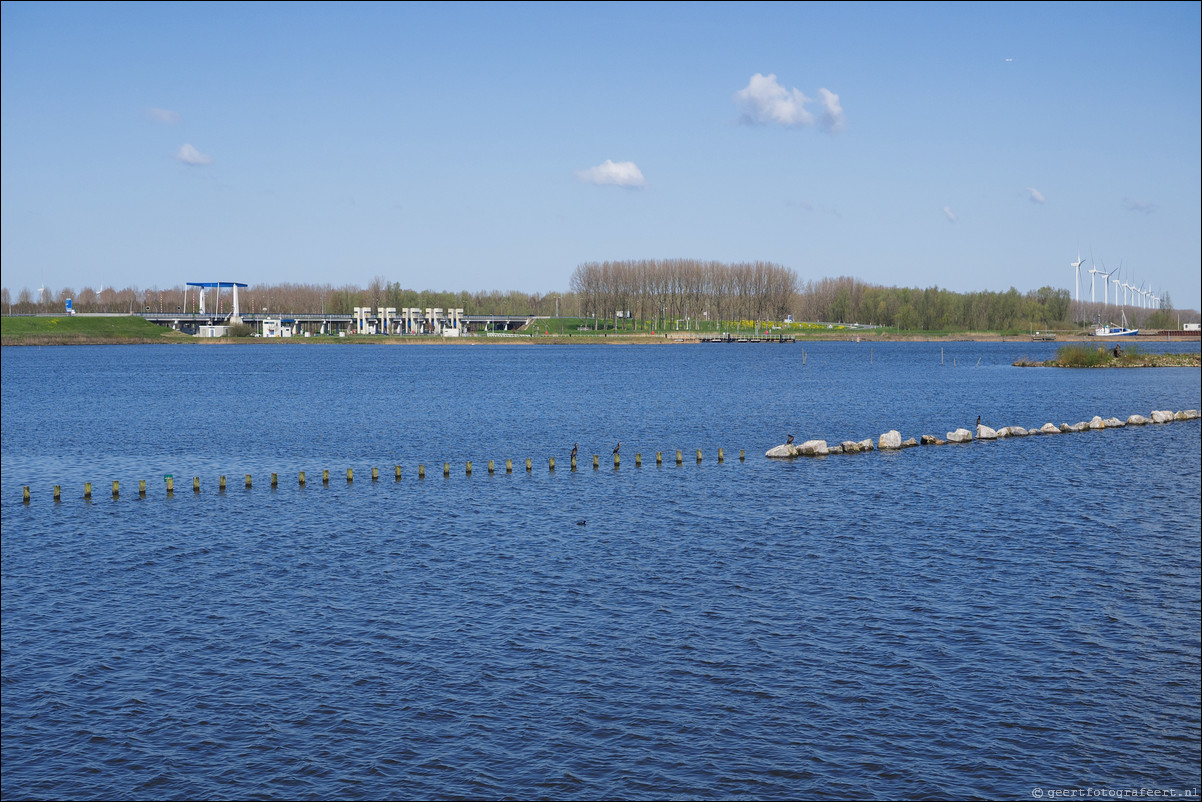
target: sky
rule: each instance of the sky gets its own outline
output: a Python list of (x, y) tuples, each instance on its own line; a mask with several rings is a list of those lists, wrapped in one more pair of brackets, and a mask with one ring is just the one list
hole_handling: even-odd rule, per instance
[(1201, 3), (1176, 3), (288, 3), (95, 3), (3, 2), (0, 30), (0, 265), (5, 288), (169, 288), (190, 281), (366, 285), (377, 278), (416, 290), (567, 292), (574, 269), (587, 261), (684, 258), (784, 264), (803, 282), (841, 275), (880, 285), (1025, 292), (1047, 285), (1077, 291), (1073, 262), (1083, 256), (1081, 298), (1088, 301), (1091, 265), (1169, 295), (1174, 308), (1202, 309)]

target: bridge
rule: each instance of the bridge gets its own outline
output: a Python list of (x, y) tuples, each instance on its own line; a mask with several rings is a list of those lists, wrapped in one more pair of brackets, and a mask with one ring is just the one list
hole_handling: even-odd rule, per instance
[(240, 322), (263, 336), (344, 336), (350, 334), (365, 334), (399, 336), (433, 335), (454, 336), (451, 331), (459, 331), (464, 334), (488, 332), (512, 332), (526, 327), (537, 319), (533, 315), (446, 315), (444, 310), (435, 308), (423, 309), (421, 317), (406, 319), (387, 312), (344, 314), (239, 313), (236, 318), (233, 312), (185, 312), (178, 308), (173, 312), (142, 311), (139, 315), (150, 322), (192, 335), (220, 336), (223, 328)]

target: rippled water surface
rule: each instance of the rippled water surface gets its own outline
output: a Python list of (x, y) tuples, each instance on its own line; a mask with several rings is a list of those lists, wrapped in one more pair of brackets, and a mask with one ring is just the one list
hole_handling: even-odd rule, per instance
[[(1200, 371), (1013, 369), (1015, 358), (1048, 354), (1055, 346), (1027, 343), (822, 344), (805, 345), (587, 346), (274, 346), (3, 348), (2, 588), (3, 798), (155, 799), (436, 798), (1031, 798), (1033, 789), (1172, 789), (1197, 796), (1200, 754), (1200, 423), (1196, 422), (791, 461), (762, 456), (788, 434), (837, 442), (898, 430), (907, 438), (983, 423), (1028, 426), (1200, 407)], [(573, 472), (567, 454), (576, 441), (582, 458)]]

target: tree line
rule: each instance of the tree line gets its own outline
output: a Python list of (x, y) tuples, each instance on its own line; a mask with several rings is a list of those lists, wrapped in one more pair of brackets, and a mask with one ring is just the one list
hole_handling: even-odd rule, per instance
[[(351, 314), (355, 307), (463, 308), (465, 315), (495, 314), (589, 318), (647, 329), (673, 321), (741, 321), (780, 322), (791, 316), (798, 321), (879, 326), (911, 331), (979, 330), (996, 331), (1078, 327), (1118, 319), (1118, 309), (1104, 304), (1073, 301), (1068, 290), (1047, 286), (1023, 293), (1012, 287), (1005, 291), (956, 292), (940, 288), (888, 287), (844, 277), (800, 281), (794, 270), (768, 262), (735, 263), (682, 259), (590, 262), (579, 265), (570, 276), (570, 292), (531, 293), (519, 291), (419, 291), (377, 276), (367, 286), (293, 283), (252, 285), (239, 290), (240, 311), (273, 314)], [(0, 288), (0, 311), (10, 314), (63, 312), (67, 298), (78, 313), (199, 312), (197, 289), (177, 285), (168, 289), (102, 288), (20, 289), (14, 301), (7, 287)], [(1178, 316), (1166, 294), (1160, 310), (1124, 309), (1129, 325), (1150, 328), (1176, 328)], [(222, 292), (222, 312), (231, 309), (230, 291)], [(1196, 310), (1179, 315), (1184, 320), (1197, 321)], [(208, 311), (215, 311), (210, 290)]]

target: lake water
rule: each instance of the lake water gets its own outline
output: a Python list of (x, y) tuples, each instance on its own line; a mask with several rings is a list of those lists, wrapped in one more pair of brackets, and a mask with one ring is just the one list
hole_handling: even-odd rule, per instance
[[(1061, 789), (1170, 789), (1197, 798), (1199, 788), (1202, 609), (1199, 421), (781, 462), (763, 456), (788, 436), (829, 441), (945, 433), (975, 423), (1025, 426), (1202, 407), (1199, 369), (1064, 370), (1012, 368), (1015, 358), (1051, 356), (1056, 344), (1021, 342), (658, 346), (128, 346), (2, 349), (2, 797), (99, 799), (522, 798), (620, 799), (967, 798), (1027, 799)], [(1197, 343), (1140, 343), (1147, 350), (1197, 350)], [(579, 442), (579, 470), (569, 470), (568, 452)]]

